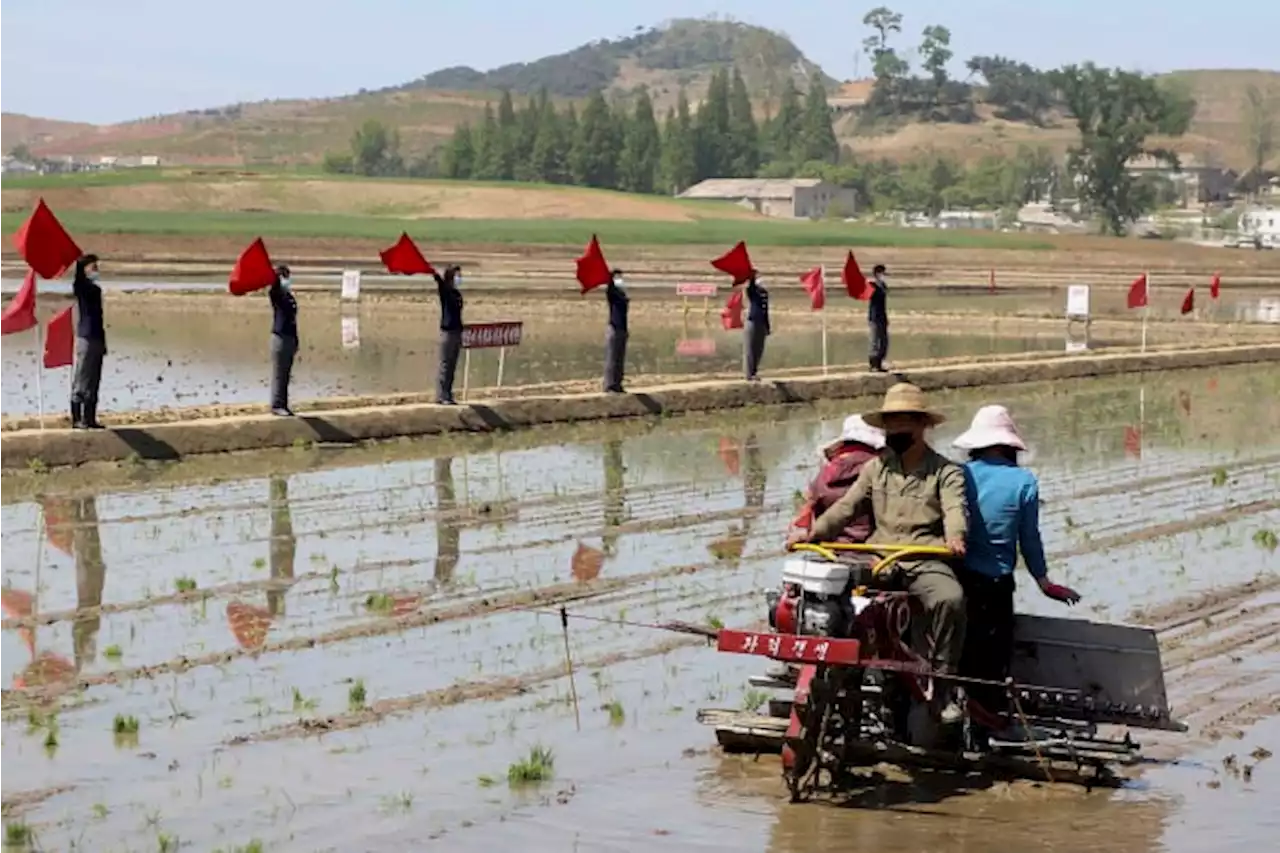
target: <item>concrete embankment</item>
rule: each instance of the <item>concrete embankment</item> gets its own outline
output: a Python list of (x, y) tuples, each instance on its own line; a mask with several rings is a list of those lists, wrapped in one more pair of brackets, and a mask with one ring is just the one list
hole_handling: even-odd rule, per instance
[(726, 380), (651, 387), (625, 395), (582, 394), (527, 396), (478, 401), (454, 407), (422, 403), (309, 410), (292, 419), (256, 414), (125, 426), (98, 431), (24, 430), (5, 431), (0, 447), (3, 469), (57, 467), (99, 461), (120, 461), (134, 458), (167, 460), (191, 455), (291, 447), (313, 443), (350, 443), (461, 431), (484, 432), (551, 424), (811, 402), (881, 393), (900, 378), (912, 381), (927, 390), (987, 386), (1280, 361), (1280, 342), (1135, 353), (1100, 353), (921, 366), (894, 374), (848, 373), (789, 377), (757, 383)]

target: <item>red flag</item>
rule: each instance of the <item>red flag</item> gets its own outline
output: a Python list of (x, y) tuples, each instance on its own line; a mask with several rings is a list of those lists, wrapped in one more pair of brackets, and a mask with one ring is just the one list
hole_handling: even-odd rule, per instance
[(60, 277), (83, 254), (41, 197), (34, 211), (15, 233), (14, 242), (19, 254), (42, 278), (53, 279)]
[(35, 313), (36, 291), (35, 270), (29, 269), (15, 298), (5, 307), (0, 325), (0, 335), (6, 335), (25, 331), (36, 326), (37, 322)]
[(1141, 458), (1142, 452), (1142, 436), (1140, 428), (1132, 426), (1126, 426), (1124, 430), (1124, 450), (1126, 454)]
[(735, 286), (749, 280), (753, 271), (752, 265), (744, 241), (739, 241), (735, 246), (723, 255), (711, 261), (713, 267), (731, 276)]
[(736, 289), (730, 293), (725, 307), (721, 313), (722, 327), (726, 330), (731, 330), (744, 328), (743, 317), (743, 290)]
[(853, 252), (849, 250), (842, 273), (842, 280), (850, 297), (857, 300), (869, 300), (872, 290), (865, 276), (861, 271)]
[(1220, 285), (1221, 287), (1220, 273), (1215, 272), (1212, 278), (1210, 286), (1210, 295), (1211, 299), (1216, 301), (1220, 295)]
[(269, 287), (276, 282), (276, 274), (263, 240), (259, 237), (248, 247), (240, 255), (231, 273), (229, 281), (229, 290), (231, 294), (238, 296)]
[(396, 243), (389, 248), (380, 252), (380, 257), (384, 265), (390, 273), (407, 275), (422, 274), (434, 274), (435, 270), (422, 254), (412, 239), (405, 231)]
[(814, 268), (800, 277), (800, 281), (810, 298), (813, 311), (821, 311), (825, 305), (825, 288), (823, 268), (819, 266)]
[(1131, 309), (1134, 308), (1144, 307), (1148, 305), (1148, 283), (1146, 274), (1143, 274), (1133, 281), (1129, 289), (1127, 299), (1127, 307)]
[(576, 261), (576, 276), (581, 286), (581, 293), (585, 294), (594, 288), (608, 284), (611, 279), (611, 273), (602, 252), (596, 235), (593, 235), (584, 252)]
[(1194, 310), (1195, 304), (1195, 293), (1194, 286), (1187, 291), (1182, 302), (1180, 310), (1183, 315), (1189, 314)]
[(74, 361), (74, 336), (73, 307), (68, 307), (52, 318), (47, 325), (43, 361), (44, 367), (49, 369), (72, 365)]

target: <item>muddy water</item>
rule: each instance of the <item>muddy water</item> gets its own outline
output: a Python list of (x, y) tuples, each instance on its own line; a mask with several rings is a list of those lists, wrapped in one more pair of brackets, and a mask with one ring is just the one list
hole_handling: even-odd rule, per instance
[[(756, 661), (714, 654), (697, 640), (637, 626), (671, 619), (747, 626), (764, 617), (759, 588), (776, 583), (778, 538), (822, 440), (837, 432), (844, 406), (539, 431), (525, 436), (397, 443), (385, 454), (255, 454), (212, 463), (79, 472), (76, 477), (6, 478), (4, 527), (3, 744), (5, 818), (30, 824), (46, 848), (152, 849), (163, 834), (202, 850), (262, 840), (268, 850), (530, 849), (823, 851), (849, 848), (851, 839), (885, 849), (1261, 849), (1274, 834), (1275, 760), (1248, 757), (1259, 746), (1280, 753), (1277, 553), (1265, 533), (1280, 531), (1280, 416), (1276, 378), (1266, 368), (1000, 390), (1034, 444), (1044, 498), (1043, 525), (1054, 574), (1086, 596), (1071, 616), (1139, 620), (1161, 628), (1170, 697), (1190, 734), (1142, 738), (1165, 763), (1121, 793), (905, 778), (889, 770), (846, 806), (786, 804), (775, 760), (723, 757), (713, 749), (714, 733), (693, 721), (697, 707), (739, 707)], [(555, 750), (554, 780), (527, 790), (507, 787), (507, 766), (539, 742)], [(936, 437), (944, 445), (986, 396), (968, 391), (938, 398), (953, 420)], [(574, 681), (566, 679), (557, 603), (570, 612)], [(1022, 610), (1063, 615), (1025, 583), (1017, 601)], [(137, 741), (112, 735), (116, 715), (138, 719)], [(356, 681), (367, 695), (363, 706), (351, 705)]]
[[(270, 308), (221, 310), (212, 298), (194, 298), (187, 309), (153, 303), (146, 308), (126, 301), (109, 307), (108, 354), (102, 386), (102, 409), (136, 410), (221, 403), (267, 402), (271, 374), (268, 353)], [(290, 388), (294, 399), (399, 392), (433, 392), (437, 367), (437, 315), (423, 307), (380, 303), (344, 315), (334, 306), (303, 306), (300, 321), (301, 348)], [(503, 355), (497, 349), (472, 350), (468, 380), (472, 387), (529, 384), (595, 378), (603, 368), (604, 315), (574, 304), (562, 315), (545, 310), (536, 315), (505, 315), (495, 308), (475, 320), (526, 319), (522, 344)], [(717, 309), (708, 317), (698, 311), (682, 322), (678, 314), (653, 319), (638, 313), (632, 320), (626, 365), (629, 374), (704, 374), (741, 369), (742, 334), (721, 329)], [(891, 359), (904, 360), (1065, 348), (1061, 333), (1021, 337), (997, 336), (987, 331), (965, 334), (949, 328), (944, 334), (900, 334), (893, 337)], [(2, 410), (7, 415), (33, 413), (39, 409), (39, 390), (34, 373), (38, 355), (34, 332), (4, 339)], [(823, 365), (822, 328), (817, 318), (803, 316), (777, 318), (764, 363), (770, 369)], [(866, 324), (832, 326), (826, 337), (829, 364), (865, 363), (867, 348)], [(46, 407), (62, 412), (70, 369), (44, 372)], [(455, 388), (461, 392), (465, 363), (459, 365)]]

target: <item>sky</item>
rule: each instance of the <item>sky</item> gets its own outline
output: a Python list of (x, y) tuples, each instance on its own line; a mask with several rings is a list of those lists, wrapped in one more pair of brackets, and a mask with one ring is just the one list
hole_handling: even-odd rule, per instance
[[(4, 0), (0, 32), (0, 109), (49, 118), (104, 123), (248, 101), (340, 95), (407, 82), (439, 68), (466, 64), (481, 70), (558, 53), (599, 38), (617, 38), (672, 18), (717, 15), (782, 31), (829, 74), (842, 79), (869, 74), (867, 57), (854, 64), (866, 31), (860, 20), (877, 3), (828, 0), (463, 0), (219, 0), (210, 4), (152, 0)], [(1280, 68), (1280, 1), (1241, 0), (1221, 6), (1197, 0), (887, 0), (886, 6), (904, 15), (904, 43), (918, 44), (920, 29), (932, 23), (949, 27), (959, 73), (964, 59), (977, 54), (1003, 54), (1044, 68), (1088, 60), (1150, 73), (1187, 68)]]

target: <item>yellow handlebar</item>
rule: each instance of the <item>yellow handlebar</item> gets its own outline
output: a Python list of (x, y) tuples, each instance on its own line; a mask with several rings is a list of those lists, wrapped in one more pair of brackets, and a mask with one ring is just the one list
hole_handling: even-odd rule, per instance
[(879, 574), (901, 559), (909, 557), (949, 557), (954, 555), (948, 547), (936, 546), (885, 544), (842, 543), (827, 542), (829, 543), (798, 543), (792, 546), (790, 550), (814, 553), (828, 560), (837, 560), (837, 551), (883, 554), (888, 554), (874, 564), (872, 568), (873, 574)]

